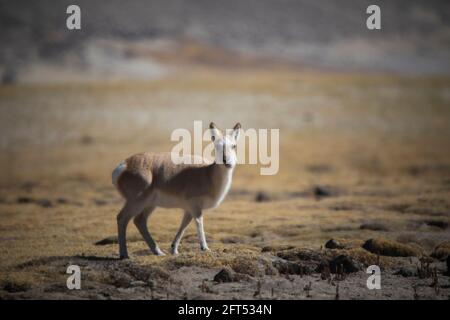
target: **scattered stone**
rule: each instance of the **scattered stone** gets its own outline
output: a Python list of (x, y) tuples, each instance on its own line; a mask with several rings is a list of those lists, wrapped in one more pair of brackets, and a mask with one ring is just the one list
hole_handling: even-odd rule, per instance
[(344, 247), (343, 245), (338, 242), (338, 241), (334, 239), (331, 239), (327, 241), (325, 245), (325, 248), (330, 249), (343, 249)]
[(215, 275), (213, 280), (218, 283), (231, 282), (235, 281), (235, 275), (234, 271), (227, 267), (226, 267), (222, 269)]
[(359, 271), (363, 269), (362, 265), (357, 261), (346, 255), (340, 255), (331, 260), (329, 265), (331, 273), (338, 273), (340, 269), (341, 268), (342, 268), (342, 272), (347, 273), (351, 273)]
[(374, 239), (370, 239), (365, 242), (362, 247), (368, 251), (372, 253), (381, 255), (386, 256), (400, 257), (417, 256), (421, 256), (421, 251), (417, 248), (391, 240), (380, 238), (376, 238)]
[(319, 186), (315, 186), (313, 190), (314, 196), (318, 198), (324, 197), (331, 196), (331, 192), (329, 188)]
[(261, 191), (260, 191), (256, 194), (255, 201), (258, 202), (267, 202), (271, 201), (271, 197), (270, 196), (267, 192)]
[(412, 267), (406, 266), (408, 267), (402, 267), (397, 271), (393, 274), (396, 275), (400, 275), (404, 277), (414, 277), (418, 276), (417, 268), (416, 267)]
[(34, 201), (34, 199), (30, 197), (25, 197), (26, 196), (22, 197), (18, 197), (16, 202), (20, 204), (26, 204), (33, 203)]

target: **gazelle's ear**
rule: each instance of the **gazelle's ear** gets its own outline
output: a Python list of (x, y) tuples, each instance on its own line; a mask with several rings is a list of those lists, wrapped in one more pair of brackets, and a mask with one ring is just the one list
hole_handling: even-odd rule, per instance
[(219, 130), (213, 122), (211, 122), (209, 127), (210, 129), (211, 136), (211, 140), (214, 142), (217, 138), (221, 136), (221, 134)]
[(242, 124), (238, 123), (234, 126), (233, 131), (232, 135), (236, 141), (239, 139), (241, 132), (241, 125)]

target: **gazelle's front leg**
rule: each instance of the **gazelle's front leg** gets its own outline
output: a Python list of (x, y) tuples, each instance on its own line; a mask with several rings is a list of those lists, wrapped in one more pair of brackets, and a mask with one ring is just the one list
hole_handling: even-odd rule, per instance
[(182, 237), (186, 228), (191, 221), (192, 220), (192, 216), (190, 213), (186, 211), (183, 216), (181, 224), (177, 233), (172, 243), (171, 248), (171, 253), (175, 255), (178, 254), (178, 247), (180, 243)]
[(200, 246), (202, 251), (208, 251), (211, 249), (209, 249), (207, 244), (205, 235), (204, 231), (203, 222), (203, 217), (201, 213), (195, 219), (195, 221), (197, 229), (198, 237), (200, 242)]

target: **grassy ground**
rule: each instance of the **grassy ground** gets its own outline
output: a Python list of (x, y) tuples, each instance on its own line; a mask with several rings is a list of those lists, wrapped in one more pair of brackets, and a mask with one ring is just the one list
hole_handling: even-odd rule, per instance
[[(414, 78), (291, 71), (280, 68), (268, 71), (190, 68), (181, 70), (174, 76), (149, 82), (120, 82), (0, 87), (1, 172), (0, 181), (0, 237), (2, 244), (0, 266), (0, 297), (5, 298), (156, 298), (274, 298), (278, 299), (321, 298), (346, 298), (435, 298), (444, 299), (449, 297), (449, 281), (443, 260), (448, 254), (448, 247), (435, 252), (436, 246), (449, 241), (450, 203), (450, 80), (443, 78)], [(231, 192), (222, 205), (206, 215), (205, 226), (211, 252), (200, 253), (194, 228), (190, 226), (180, 248), (180, 256), (155, 257), (151, 254), (131, 223), (128, 232), (130, 261), (118, 261), (118, 248), (113, 238), (105, 245), (95, 245), (96, 241), (116, 235), (116, 216), (123, 202), (110, 184), (110, 173), (117, 163), (131, 154), (142, 151), (168, 151), (174, 144), (169, 139), (171, 130), (181, 127), (193, 130), (193, 120), (213, 121), (225, 128), (240, 120), (245, 128), (280, 128), (280, 172), (274, 176), (259, 176), (259, 166), (242, 165), (236, 169)], [(167, 253), (181, 218), (181, 211), (157, 209), (149, 221), (149, 229)], [(324, 266), (343, 253), (359, 267), (357, 272), (341, 271), (330, 275)], [(79, 264), (82, 269), (82, 291), (68, 291), (65, 285), (68, 264)], [(382, 266), (382, 290), (367, 290), (365, 266), (376, 263)], [(218, 284), (213, 281), (214, 275), (225, 266), (236, 273), (233, 282)], [(371, 237), (394, 241), (370, 251), (361, 246)], [(334, 237), (345, 247), (339, 249), (326, 249), (325, 242)], [(391, 257), (401, 253), (404, 244), (412, 252), (410, 257)], [(413, 271), (408, 278), (393, 274), (400, 269)], [(268, 201), (256, 202), (257, 194), (263, 192)]]

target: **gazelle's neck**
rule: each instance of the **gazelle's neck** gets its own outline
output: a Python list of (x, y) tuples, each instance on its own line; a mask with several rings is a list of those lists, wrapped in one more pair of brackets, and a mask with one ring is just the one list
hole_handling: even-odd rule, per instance
[(234, 167), (229, 168), (222, 164), (214, 163), (210, 165), (212, 172), (212, 176), (213, 190), (215, 190), (214, 195), (215, 201), (213, 207), (219, 205), (223, 200), (227, 194), (231, 186), (232, 180), (232, 176), (234, 171)]
[(210, 165), (210, 168), (215, 176), (216, 179), (221, 177), (226, 178), (224, 177), (229, 177), (231, 178), (234, 171), (234, 166), (232, 167), (228, 167), (224, 164), (220, 164), (216, 162), (215, 162)]

